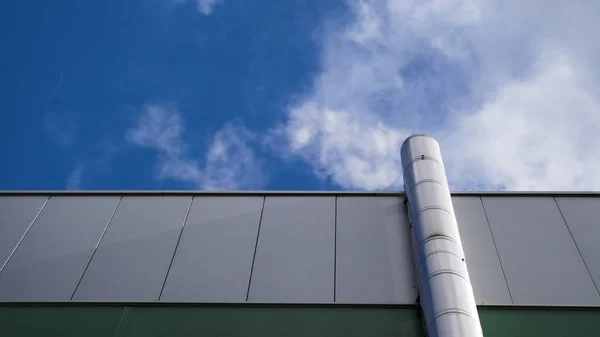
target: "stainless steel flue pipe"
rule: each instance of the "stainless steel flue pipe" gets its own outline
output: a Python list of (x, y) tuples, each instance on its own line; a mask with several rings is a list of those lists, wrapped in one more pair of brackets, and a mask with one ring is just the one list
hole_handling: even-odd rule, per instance
[(483, 335), (459, 233), (439, 145), (436, 140), (428, 136), (419, 134), (409, 137), (403, 144), (401, 150), (404, 184), (408, 202), (414, 262), (417, 274), (419, 294), (427, 331), (428, 337), (479, 337)]

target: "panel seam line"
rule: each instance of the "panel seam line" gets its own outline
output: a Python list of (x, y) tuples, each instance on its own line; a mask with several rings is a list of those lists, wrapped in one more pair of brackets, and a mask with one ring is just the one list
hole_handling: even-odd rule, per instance
[(334, 260), (333, 287), (333, 301), (336, 302), (336, 294), (337, 272), (337, 226), (338, 204), (338, 196), (335, 196), (334, 218)]
[(69, 300), (70, 301), (72, 301), (77, 290), (80, 285), (85, 274), (86, 273), (97, 250), (101, 241), (105, 234), (109, 225), (110, 224), (123, 197), (124, 196), (121, 196), (115, 206), (101, 234), (99, 239), (96, 244), (92, 253), (83, 271), (81, 276), (78, 281), (76, 286)]
[(263, 196), (263, 200), (260, 214), (258, 227), (256, 239), (253, 256), (248, 284), (246, 299), (246, 303), (248, 301), (249, 297), (249, 293), (250, 291), (254, 268), (258, 244), (261, 228), (264, 210), (265, 206), (266, 196)]
[(566, 220), (555, 197), (552, 197), (555, 202), (555, 203), (563, 221), (576, 248), (586, 270), (598, 294), (600, 295), (600, 292), (597, 285), (596, 284), (586, 263), (584, 258), (575, 240)]
[(178, 249), (187, 220), (188, 219), (191, 208), (193, 201), (196, 198), (193, 195), (188, 206), (181, 228), (175, 248), (171, 259), (160, 291), (159, 296), (157, 301), (160, 301), (161, 298), (172, 266), (175, 257)]
[[(499, 253), (498, 249), (491, 226), (483, 201), (482, 197), (479, 197), (480, 201), (488, 227), (496, 253), (505, 282), (511, 303), (514, 304), (514, 301), (511, 292), (510, 287), (508, 283), (505, 271)], [(468, 269), (468, 264), (467, 267)]]
[(5, 261), (0, 269), (0, 273), (2, 271), (8, 263), (11, 258), (16, 251), (18, 247), (21, 243), (39, 216), (51, 197), (52, 196), (48, 196), (45, 201), (44, 203), (38, 211), (36, 215), (30, 223), (29, 225), (15, 246)]

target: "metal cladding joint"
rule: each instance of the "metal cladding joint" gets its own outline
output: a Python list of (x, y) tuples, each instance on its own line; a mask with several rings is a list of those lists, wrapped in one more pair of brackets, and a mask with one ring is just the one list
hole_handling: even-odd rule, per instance
[(483, 335), (456, 220), (439, 145), (433, 138), (425, 135), (413, 135), (402, 144), (401, 152), (405, 192), (408, 200), (408, 212), (411, 225), (411, 236), (414, 262), (416, 269), (420, 301), (424, 315), (427, 332), (429, 337), (456, 337), (460, 336), (477, 337)]

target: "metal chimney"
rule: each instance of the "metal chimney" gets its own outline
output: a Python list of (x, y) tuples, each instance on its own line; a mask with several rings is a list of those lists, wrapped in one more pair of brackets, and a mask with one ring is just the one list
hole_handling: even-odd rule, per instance
[(415, 266), (417, 274), (419, 294), (427, 331), (429, 337), (474, 337), (483, 336), (472, 288), (468, 274), (467, 267), (446, 177), (439, 145), (435, 139), (425, 135), (417, 134), (406, 139), (401, 148), (404, 184), (407, 197)]

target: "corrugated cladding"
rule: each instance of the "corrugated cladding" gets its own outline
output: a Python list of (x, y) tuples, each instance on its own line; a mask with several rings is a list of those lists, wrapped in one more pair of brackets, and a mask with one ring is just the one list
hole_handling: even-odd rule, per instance
[[(417, 293), (411, 257), (408, 222), (403, 196), (317, 195), (231, 195), (134, 196), (102, 195), (0, 196), (0, 276), (0, 302), (30, 301), (171, 302), (230, 302), (408, 304), (415, 303)], [(577, 197), (554, 195), (524, 196), (515, 194), (500, 196), (479, 195), (454, 196), (453, 200), (477, 304), (600, 306), (600, 296), (596, 287), (600, 280), (600, 200), (597, 196)]]

